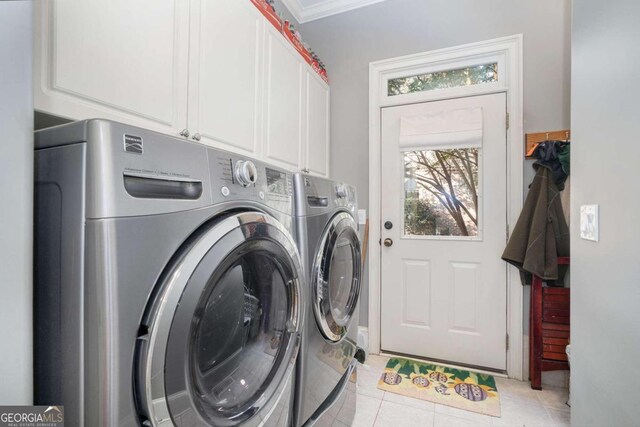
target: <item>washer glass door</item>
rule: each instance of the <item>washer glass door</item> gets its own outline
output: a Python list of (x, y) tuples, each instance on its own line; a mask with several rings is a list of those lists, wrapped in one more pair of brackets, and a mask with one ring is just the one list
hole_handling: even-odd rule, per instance
[(320, 247), (315, 259), (313, 271), (314, 313), (318, 324), (325, 338), (334, 342), (340, 341), (346, 334), (352, 317), (356, 309), (360, 291), (361, 256), (360, 245), (355, 222), (351, 215), (343, 212), (334, 216), (326, 228), (322, 237)]
[[(271, 217), (257, 213), (244, 213), (231, 216), (216, 223), (191, 240), (186, 249), (166, 275), (166, 280), (151, 307), (148, 324), (147, 345), (140, 348), (141, 370), (146, 373), (146, 414), (159, 425), (171, 418), (181, 425), (233, 426), (248, 422), (258, 413), (267, 412), (275, 403), (283, 380), (291, 370), (297, 353), (300, 318), (300, 263), (293, 241), (284, 228)], [(157, 381), (159, 375), (165, 381)]]

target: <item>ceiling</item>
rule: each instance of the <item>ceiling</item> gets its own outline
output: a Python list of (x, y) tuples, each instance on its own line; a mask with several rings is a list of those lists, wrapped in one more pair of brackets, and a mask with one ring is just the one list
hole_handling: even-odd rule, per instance
[(299, 23), (304, 23), (366, 6), (383, 1), (385, 0), (281, 0), (294, 16)]

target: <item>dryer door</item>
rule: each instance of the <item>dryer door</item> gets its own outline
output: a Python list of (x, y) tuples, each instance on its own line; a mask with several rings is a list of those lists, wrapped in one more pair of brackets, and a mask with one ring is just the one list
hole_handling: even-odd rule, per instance
[(138, 370), (137, 395), (142, 421), (156, 425), (201, 426), (259, 425), (278, 401), (290, 375), (297, 355), (302, 310), (299, 257), (291, 236), (277, 220), (262, 213), (250, 212), (235, 214), (214, 222), (192, 237), (164, 274), (146, 314), (139, 336), (136, 360)]
[(338, 342), (345, 336), (353, 315), (356, 309), (360, 291), (361, 257), (361, 250), (355, 222), (352, 216), (343, 212), (334, 216), (325, 229), (314, 264), (312, 275), (312, 287), (314, 295), (314, 313), (318, 324), (324, 336), (332, 342)]

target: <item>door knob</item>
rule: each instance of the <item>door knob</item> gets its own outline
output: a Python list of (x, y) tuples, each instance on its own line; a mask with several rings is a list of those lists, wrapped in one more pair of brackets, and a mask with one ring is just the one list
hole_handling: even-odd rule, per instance
[(200, 141), (201, 139), (201, 134), (197, 133), (195, 133), (192, 137), (192, 139), (196, 141)]
[(190, 133), (188, 130), (189, 129), (183, 129), (180, 133), (179, 135), (184, 137), (187, 138), (189, 137)]
[(393, 245), (393, 240), (389, 238), (386, 238), (384, 241), (384, 245), (385, 247), (389, 247)]

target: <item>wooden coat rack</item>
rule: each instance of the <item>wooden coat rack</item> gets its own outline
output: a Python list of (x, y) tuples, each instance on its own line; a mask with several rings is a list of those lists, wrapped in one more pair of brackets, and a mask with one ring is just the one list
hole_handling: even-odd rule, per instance
[(564, 130), (551, 131), (526, 134), (525, 143), (525, 158), (531, 158), (535, 149), (541, 142), (550, 141), (570, 141), (571, 133), (569, 129)]

